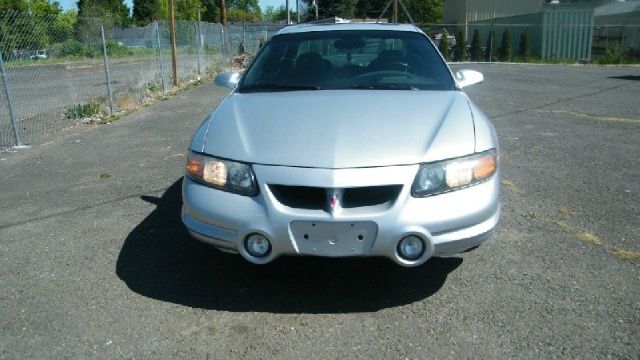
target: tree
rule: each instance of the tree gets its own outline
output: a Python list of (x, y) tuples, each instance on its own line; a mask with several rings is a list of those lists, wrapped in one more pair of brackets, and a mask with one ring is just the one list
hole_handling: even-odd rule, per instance
[[(404, 3), (416, 24), (441, 24), (443, 21), (443, 8), (444, 0), (403, 0)], [(401, 22), (410, 22), (400, 5), (399, 16)]]
[(77, 20), (77, 12), (74, 10), (68, 10), (63, 12), (62, 12), (56, 16), (54, 22), (48, 27), (51, 39), (55, 42), (62, 42), (73, 38), (74, 34), (74, 28), (76, 24)]
[(531, 49), (529, 36), (528, 31), (526, 28), (525, 30), (520, 36), (520, 41), (518, 54), (522, 59), (523, 62), (528, 62), (531, 55)]
[(496, 46), (495, 35), (495, 30), (491, 29), (488, 36), (484, 56), (485, 54), (485, 61), (489, 62), (494, 61), (495, 61)]
[(480, 37), (480, 33), (478, 29), (475, 29), (474, 32), (472, 40), (471, 49), (471, 60), (474, 61), (481, 61), (482, 59), (482, 49)]
[(193, 21), (198, 20), (198, 10), (201, 9), (201, 4), (200, 0), (174, 0), (175, 20), (189, 20)]
[(465, 36), (463, 30), (459, 30), (456, 37), (456, 43), (454, 51), (454, 61), (459, 61), (457, 62), (465, 61), (466, 59), (466, 41)]
[(161, 19), (161, 8), (159, 0), (133, 0), (133, 19), (137, 24), (141, 26), (145, 26), (151, 22)]
[(258, 0), (228, 0), (227, 5), (228, 9), (239, 9), (252, 14), (258, 14), (262, 17), (262, 11), (258, 2)]
[[(263, 19), (268, 22), (275, 22), (279, 21), (286, 20), (286, 8), (283, 4), (277, 8), (271, 7), (273, 6), (268, 6), (264, 12)], [(290, 11), (290, 17), (293, 19), (297, 18), (297, 13), (294, 11)]]
[(506, 62), (511, 61), (512, 57), (512, 53), (511, 40), (509, 29), (508, 28), (504, 30), (502, 37), (501, 45), (499, 49), (499, 59)]
[(33, 16), (42, 17), (49, 16), (53, 17), (57, 16), (62, 12), (62, 8), (58, 2), (51, 2), (43, 0), (33, 0), (29, 2), (29, 10)]
[(0, 0), (0, 12), (16, 11), (20, 12), (29, 10), (28, 9), (28, 4), (26, 1), (22, 0)]
[[(359, 15), (356, 6), (358, 0), (318, 0), (318, 11), (320, 19), (332, 17), (336, 16), (349, 19), (358, 17)], [(305, 8), (312, 9), (312, 0), (300, 0), (305, 4)], [(313, 11), (309, 11), (306, 15), (305, 19), (310, 20), (316, 16), (312, 15)]]
[(202, 21), (211, 22), (220, 22), (219, 13), (219, 8), (217, 0), (202, 0), (202, 5), (203, 11), (201, 17)]
[(115, 26), (123, 27), (130, 23), (129, 14), (129, 8), (125, 5), (123, 0), (78, 0), (78, 18), (99, 18), (103, 20), (108, 20)]
[[(443, 22), (443, 6), (444, 0), (402, 0), (414, 21), (418, 24), (438, 24)], [(355, 7), (355, 16), (359, 18), (378, 18), (389, 0), (357, 0)], [(408, 22), (410, 21), (400, 6), (399, 13), (399, 18), (400, 22)], [(385, 15), (385, 18), (391, 19), (392, 15), (392, 10), (390, 6)], [(323, 2), (320, 2), (320, 7), (322, 10)]]
[[(388, 0), (357, 0), (355, 7), (355, 14), (357, 18), (377, 18), (380, 14), (386, 4)], [(389, 12), (387, 12), (388, 17)]]
[(448, 38), (449, 34), (446, 30), (441, 34), (441, 38), (439, 43), (438, 48), (442, 55), (445, 60), (449, 60), (450, 54), (450, 43)]
[(78, 0), (78, 21), (76, 22), (75, 31), (77, 40), (97, 47), (101, 41), (100, 26), (104, 27), (106, 36), (109, 37), (112, 28), (117, 27), (122, 27), (130, 25), (129, 10), (122, 0)]
[(262, 16), (261, 13), (257, 13), (251, 12), (238, 8), (228, 8), (227, 15), (228, 21), (233, 22), (255, 22), (260, 20)]

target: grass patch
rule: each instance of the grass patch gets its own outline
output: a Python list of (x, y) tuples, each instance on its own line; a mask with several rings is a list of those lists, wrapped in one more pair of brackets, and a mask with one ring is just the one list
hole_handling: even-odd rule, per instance
[(544, 217), (540, 214), (535, 212), (530, 212), (522, 214), (523, 217), (534, 220), (540, 220)]
[(584, 231), (580, 231), (582, 232), (578, 232), (576, 236), (581, 240), (587, 242), (588, 242), (594, 245), (603, 245), (603, 241), (597, 236), (591, 233)]
[(620, 258), (625, 260), (640, 261), (640, 253), (630, 250), (628, 250), (620, 248), (616, 248), (614, 252), (614, 255)]
[(568, 223), (562, 220), (552, 220), (552, 222), (556, 227), (565, 232), (571, 232), (573, 229)]
[(112, 174), (110, 173), (103, 173), (99, 175), (99, 178), (102, 179), (107, 179), (112, 177)]

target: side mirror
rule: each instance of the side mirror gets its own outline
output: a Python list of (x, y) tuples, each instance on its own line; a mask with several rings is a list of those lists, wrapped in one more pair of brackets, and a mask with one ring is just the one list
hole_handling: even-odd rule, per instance
[(463, 69), (455, 72), (455, 78), (459, 87), (462, 88), (479, 83), (481, 83), (485, 80), (483, 74), (477, 71), (468, 69)]
[(240, 74), (237, 72), (224, 72), (217, 75), (214, 80), (214, 83), (219, 86), (225, 87), (230, 89), (234, 89), (237, 85), (240, 79)]

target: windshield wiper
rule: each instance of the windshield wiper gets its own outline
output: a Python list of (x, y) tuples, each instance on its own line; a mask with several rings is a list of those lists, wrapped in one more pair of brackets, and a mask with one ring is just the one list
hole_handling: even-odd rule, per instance
[(238, 89), (239, 92), (249, 92), (272, 91), (293, 91), (316, 90), (322, 90), (322, 88), (318, 86), (306, 85), (287, 84), (275, 83), (265, 83), (261, 84), (257, 84), (247, 85), (243, 86)]
[(343, 88), (346, 89), (360, 89), (381, 90), (420, 90), (416, 87), (411, 85), (386, 84), (385, 84), (356, 84)]

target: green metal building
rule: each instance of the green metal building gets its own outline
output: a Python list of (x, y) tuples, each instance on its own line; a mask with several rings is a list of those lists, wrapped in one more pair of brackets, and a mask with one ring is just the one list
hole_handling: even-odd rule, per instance
[(463, 28), (468, 40), (472, 37), (475, 30), (479, 30), (483, 45), (486, 45), (491, 30), (495, 31), (495, 37), (498, 45), (505, 29), (509, 29), (511, 37), (511, 44), (515, 55), (519, 47), (520, 35), (526, 31), (529, 36), (532, 56), (548, 59), (591, 60), (594, 29), (594, 9), (613, 0), (450, 0), (445, 0), (445, 22)]

